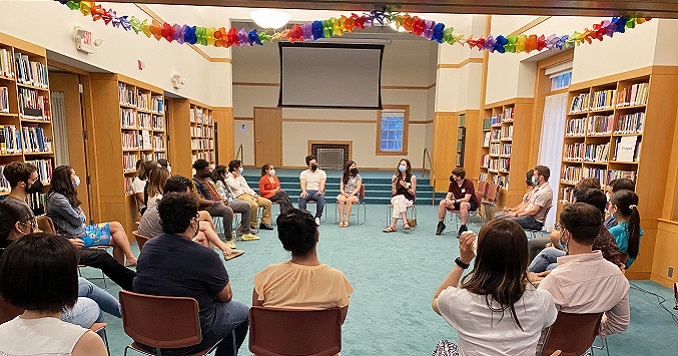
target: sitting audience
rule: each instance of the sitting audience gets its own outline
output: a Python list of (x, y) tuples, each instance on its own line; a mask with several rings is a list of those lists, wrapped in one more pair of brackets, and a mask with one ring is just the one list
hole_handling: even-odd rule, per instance
[(351, 160), (346, 162), (340, 184), (340, 193), (337, 198), (339, 217), (340, 218), (339, 227), (348, 227), (352, 208), (352, 204), (359, 203), (359, 196), (362, 184), (362, 178), (360, 175), (355, 162)]
[[(202, 342), (194, 346), (170, 350), (176, 354), (197, 352), (208, 348), (223, 340), (217, 347), (216, 355), (235, 355), (246, 336), (248, 328), (248, 308), (245, 304), (232, 300), (232, 292), (228, 274), (221, 259), (211, 250), (193, 242), (199, 231), (198, 212), (199, 203), (192, 193), (165, 193), (158, 205), (158, 209), (164, 234), (150, 240), (145, 244), (138, 261), (137, 276), (134, 280), (134, 290), (139, 293), (164, 296), (189, 297), (196, 299), (200, 308), (199, 316), (202, 333)], [(235, 338), (235, 350), (232, 340), (229, 336), (233, 331)]]
[[(495, 218), (482, 227), (478, 236), (471, 232), (462, 233), (459, 242), (460, 256), (455, 260), (456, 264), (446, 279), (436, 291), (432, 304), (434, 311), (443, 317), (458, 332), (459, 354), (466, 355), (535, 355), (542, 330), (552, 325), (556, 320), (557, 312), (553, 299), (549, 293), (535, 289), (527, 280), (527, 269), (528, 259), (527, 242), (523, 229), (513, 221)], [(474, 245), (477, 245), (477, 254), (472, 271), (462, 279), (462, 272), (469, 267), (475, 255)], [(463, 282), (459, 288), (460, 278)]]
[(641, 239), (644, 234), (643, 230), (640, 226), (640, 218), (637, 206), (638, 204), (638, 197), (633, 191), (627, 190), (617, 190), (612, 196), (610, 203), (610, 211), (612, 216), (617, 220), (618, 224), (612, 227), (609, 231), (614, 237), (621, 253), (629, 255), (624, 264), (626, 269), (630, 268), (637, 257), (639, 252)]
[(113, 257), (122, 264), (127, 259), (126, 266), (131, 267), (136, 265), (136, 258), (131, 250), (128, 238), (122, 225), (116, 221), (97, 224), (86, 224), (87, 219), (81, 207), (81, 203), (78, 197), (77, 189), (80, 183), (80, 179), (76, 174), (75, 170), (65, 164), (54, 169), (50, 188), (45, 201), (47, 216), (52, 219), (58, 233), (65, 236), (83, 239), (84, 247), (113, 246)]
[(171, 176), (169, 171), (161, 166), (156, 167), (158, 168), (152, 170), (148, 175), (148, 182), (147, 191), (148, 195), (147, 208), (155, 204), (157, 200), (162, 198), (163, 190), (164, 185)]
[(317, 206), (316, 205), (315, 221), (317, 225), (320, 225), (325, 202), (325, 196), (324, 198), (327, 177), (325, 171), (319, 169), (315, 155), (310, 155), (305, 157), (305, 161), (308, 168), (300, 173), (300, 182), (301, 192), (298, 203), (299, 209), (306, 210), (307, 204), (310, 201), (315, 201)]
[(78, 301), (77, 256), (75, 249), (66, 239), (55, 235), (39, 233), (26, 235), (12, 243), (0, 257), (0, 295), (7, 303), (26, 310), (20, 315), (0, 326), (0, 355), (62, 355), (85, 356), (102, 356), (109, 355), (101, 338), (93, 332), (81, 326), (71, 324), (60, 320), (61, 313), (75, 306)]
[(454, 210), (458, 211), (460, 215), (461, 223), (457, 236), (460, 236), (463, 232), (469, 230), (466, 226), (470, 211), (476, 211), (479, 203), (475, 194), (475, 188), (472, 181), (465, 178), (466, 172), (463, 167), (457, 167), (452, 172), (450, 179), (450, 183), (446, 197), (440, 201), (438, 212), (438, 223), (436, 231), (436, 235), (442, 235), (446, 227), (444, 221), (447, 210)]
[[(635, 191), (635, 183), (631, 180), (627, 178), (621, 178), (610, 181), (607, 196), (608, 202), (610, 201), (612, 196), (616, 191), (625, 190)], [(610, 212), (604, 223), (604, 225), (608, 230), (617, 225), (617, 219), (613, 216)]]
[(278, 236), (285, 250), (292, 252), (290, 261), (270, 265), (262, 271), (254, 275), (254, 287), (252, 301), (252, 306), (258, 306), (293, 309), (325, 309), (337, 307), (342, 308), (345, 317), (350, 301), (349, 297), (353, 292), (353, 288), (341, 271), (321, 263), (318, 258), (316, 248), (320, 234), (313, 217), (309, 212), (298, 209), (291, 209), (277, 217)]
[(263, 207), (261, 222), (258, 229), (267, 230), (274, 230), (271, 226), (271, 201), (265, 198), (261, 197), (253, 190), (249, 186), (242, 174), (244, 169), (241, 160), (231, 160), (228, 165), (228, 173), (224, 181), (227, 187), (235, 199), (247, 202), (250, 206), (250, 227), (256, 229), (258, 221), (259, 207)]
[(512, 207), (506, 205), (501, 211), (494, 213), (493, 218), (503, 218), (507, 214), (523, 210), (529, 205), (530, 199), (534, 191), (535, 186), (532, 181), (533, 174), (533, 170), (531, 170), (526, 173), (526, 177), (527, 191), (523, 197), (520, 203)]
[(396, 223), (400, 217), (403, 222), (403, 229), (408, 230), (410, 226), (407, 220), (407, 208), (412, 207), (416, 199), (416, 178), (411, 171), (411, 162), (407, 159), (401, 159), (391, 180), (391, 204), (393, 208), (391, 224), (381, 231), (388, 233), (397, 231)]
[(629, 283), (618, 266), (604, 259), (602, 252), (593, 250), (593, 244), (600, 231), (602, 216), (600, 210), (592, 205), (580, 202), (575, 202), (565, 206), (560, 215), (560, 222), (562, 229), (561, 244), (567, 248), (568, 256), (558, 257), (558, 266), (540, 282), (538, 289), (550, 292), (559, 311), (577, 314), (604, 313), (601, 323), (599, 335), (605, 336), (626, 330), (630, 321), (630, 313), (628, 295)]
[(234, 213), (241, 213), (241, 221), (237, 231), (244, 235), (255, 235), (259, 232), (256, 228), (251, 228), (250, 223), (251, 206), (248, 202), (241, 200), (235, 199), (227, 187), (225, 181), (228, 174), (226, 166), (218, 164), (212, 172), (211, 179), (215, 184), (218, 194), (222, 200), (228, 202), (229, 206), (233, 209)]
[(278, 203), (280, 206), (280, 212), (283, 213), (290, 209), (294, 208), (290, 199), (286, 192), (282, 188), (273, 165), (267, 163), (262, 166), (261, 173), (261, 177), (259, 183), (259, 192), (261, 196), (268, 199), (272, 202)]
[(152, 161), (146, 161), (138, 160), (136, 163), (137, 174), (132, 183), (132, 192), (134, 195), (137, 207), (138, 213), (139, 211), (142, 215), (145, 210), (148, 196), (147, 192), (148, 176), (153, 169), (157, 167), (157, 163)]
[(519, 211), (509, 213), (504, 216), (513, 220), (519, 224), (525, 229), (530, 230), (541, 230), (543, 226), (549, 211), (551, 209), (553, 200), (553, 192), (548, 183), (550, 175), (550, 170), (547, 166), (539, 165), (534, 168), (533, 173), (532, 181), (535, 187), (529, 202), (525, 208)]

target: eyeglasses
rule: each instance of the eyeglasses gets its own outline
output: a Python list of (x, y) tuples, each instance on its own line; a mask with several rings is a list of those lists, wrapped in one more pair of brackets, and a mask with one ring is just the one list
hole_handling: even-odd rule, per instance
[(23, 225), (29, 227), (34, 231), (38, 229), (38, 225), (37, 221), (35, 217), (32, 217), (27, 220), (23, 222), (20, 223)]

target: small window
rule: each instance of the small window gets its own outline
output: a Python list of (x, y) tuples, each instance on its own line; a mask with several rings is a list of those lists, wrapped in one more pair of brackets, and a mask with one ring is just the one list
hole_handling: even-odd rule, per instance
[(551, 91), (555, 91), (561, 89), (569, 87), (571, 83), (572, 79), (572, 68), (573, 64), (571, 60), (566, 62), (557, 64), (553, 66), (549, 67), (545, 69), (545, 75), (551, 79)]
[(379, 111), (377, 132), (378, 137), (377, 142), (377, 153), (386, 155), (393, 154), (407, 154), (407, 139), (408, 117), (409, 107), (399, 107), (397, 108), (386, 108)]

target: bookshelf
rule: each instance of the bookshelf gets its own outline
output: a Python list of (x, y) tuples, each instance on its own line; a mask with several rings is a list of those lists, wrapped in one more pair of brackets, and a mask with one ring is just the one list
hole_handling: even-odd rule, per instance
[(466, 114), (459, 114), (459, 122), (457, 138), (456, 157), (456, 166), (460, 167), (464, 167), (465, 150), (466, 138)]
[[(214, 127), (213, 122), (213, 112), (211, 107), (190, 99), (171, 99), (170, 112), (169, 129), (172, 134), (170, 142), (171, 148), (170, 161), (174, 170), (176, 170), (176, 174), (180, 174), (188, 177), (192, 176), (192, 163), (199, 158), (205, 159), (212, 164), (216, 164), (215, 159)], [(183, 133), (190, 132), (190, 136)]]
[(0, 200), (12, 190), (2, 174), (5, 165), (12, 162), (28, 162), (37, 166), (39, 177), (45, 187), (42, 193), (36, 193), (29, 196), (29, 204), (36, 214), (44, 214), (44, 194), (50, 185), (54, 163), (52, 117), (50, 110), (50, 97), (46, 53), (46, 49), (0, 33)]
[(214, 130), (212, 109), (193, 101), (190, 105), (189, 118), (191, 129), (191, 143), (192, 161), (199, 159), (204, 159), (212, 164), (215, 164)]
[(164, 90), (118, 74), (108, 74), (92, 73), (92, 89), (95, 99), (93, 106), (96, 119), (94, 129), (97, 162), (102, 162), (96, 168), (98, 177), (102, 177), (99, 192), (101, 203), (101, 221), (118, 220), (128, 231), (132, 231), (137, 217), (135, 200), (132, 195), (131, 184), (136, 175), (136, 160), (156, 160), (167, 157), (167, 143)]

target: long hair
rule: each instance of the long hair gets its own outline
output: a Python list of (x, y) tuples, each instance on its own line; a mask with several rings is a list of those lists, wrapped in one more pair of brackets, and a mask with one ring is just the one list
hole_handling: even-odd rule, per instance
[(399, 181), (401, 178), (401, 172), (399, 171), (399, 167), (401, 162), (406, 162), (407, 168), (405, 173), (406, 177), (406, 179), (411, 176), (411, 163), (408, 159), (404, 158), (400, 160), (399, 161), (397, 167), (396, 165), (395, 174), (395, 178), (396, 176), (395, 182)]
[[(514, 221), (502, 219), (496, 219), (487, 223), (481, 228), (478, 238), (477, 254), (472, 271), (462, 279), (462, 287), (472, 293), (485, 296), (487, 305), (492, 312), (500, 312), (503, 319), (504, 311), (508, 309), (517, 325), (522, 329), (522, 325), (518, 319), (514, 305), (521, 299), (525, 291), (527, 282), (527, 270), (529, 261), (527, 240), (524, 230)], [(495, 306), (494, 302), (499, 303), (499, 307)]]
[(55, 168), (52, 174), (51, 186), (48, 192), (48, 196), (54, 193), (60, 193), (66, 197), (73, 208), (76, 208), (81, 205), (81, 201), (78, 198), (78, 193), (71, 180), (71, 166), (66, 165), (62, 165)]
[(269, 163), (266, 163), (262, 166), (261, 171), (261, 177), (262, 177), (268, 174), (268, 171), (271, 166), (273, 166)]
[(227, 172), (227, 167), (223, 165), (217, 165), (213, 171), (212, 170), (211, 177), (212, 181), (216, 184), (219, 180), (220, 181), (224, 182), (224, 178)]
[(168, 170), (162, 166), (158, 166), (152, 170), (148, 176), (148, 196), (153, 197), (158, 195), (163, 194), (163, 188), (165, 184), (170, 177), (171, 176)]
[(349, 179), (351, 175), (350, 172), (350, 168), (355, 162), (351, 160), (348, 160), (345, 165), (344, 167), (342, 181), (344, 184), (345, 185), (347, 184)]
[(611, 199), (611, 203), (617, 207), (622, 216), (628, 219), (628, 247), (627, 252), (631, 258), (636, 258), (639, 252), (640, 242), (640, 216), (637, 208), (639, 197), (631, 190), (622, 189), (614, 192)]

